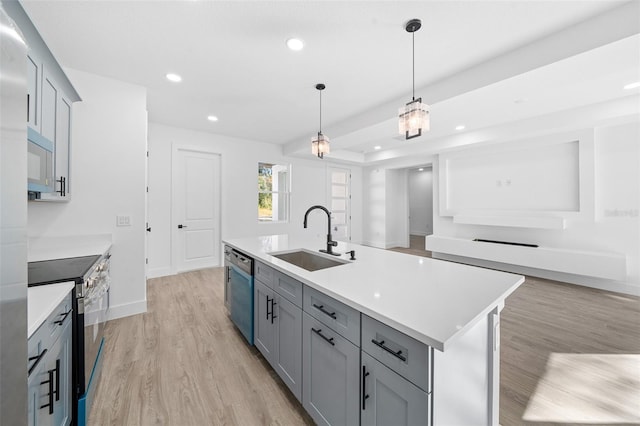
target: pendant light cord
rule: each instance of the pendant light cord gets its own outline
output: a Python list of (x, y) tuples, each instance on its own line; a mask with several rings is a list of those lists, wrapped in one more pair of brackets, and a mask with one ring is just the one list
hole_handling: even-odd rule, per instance
[(319, 106), (320, 106), (319, 110), (319, 119), (320, 117), (319, 124), (319, 134), (321, 134), (322, 118), (322, 90), (319, 90), (320, 95), (320, 99)]
[(416, 31), (412, 32), (412, 100), (416, 101), (415, 100), (415, 32)]

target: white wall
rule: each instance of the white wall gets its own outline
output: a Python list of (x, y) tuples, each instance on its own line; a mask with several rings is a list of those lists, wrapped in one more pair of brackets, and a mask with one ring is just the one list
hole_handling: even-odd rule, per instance
[(408, 172), (409, 198), (410, 234), (424, 236), (432, 234), (433, 230), (433, 198), (432, 177), (433, 173), (432, 168), (426, 168), (422, 171), (413, 169)]
[[(305, 210), (315, 204), (327, 205), (328, 181), (327, 168), (332, 165), (329, 161), (312, 158), (308, 160), (282, 156), (282, 146), (233, 138), (215, 134), (172, 127), (155, 123), (149, 123), (149, 156), (148, 169), (149, 187), (148, 216), (152, 231), (149, 235), (149, 277), (167, 275), (173, 273), (171, 250), (171, 151), (172, 143), (205, 149), (221, 155), (221, 228), (222, 239), (257, 235), (286, 234), (300, 235), (309, 234), (324, 236), (327, 231), (327, 219), (323, 212), (314, 211), (309, 218), (309, 227), (306, 231), (302, 226)], [(277, 164), (291, 164), (292, 183), (291, 188), (291, 216), (288, 223), (259, 223), (257, 219), (257, 169), (259, 161)], [(359, 242), (362, 236), (360, 216), (362, 211), (361, 187), (362, 174), (360, 167), (350, 167), (352, 174), (352, 241)]]
[[(46, 202), (30, 202), (28, 206), (28, 232), (30, 237), (112, 234), (112, 260), (111, 317), (115, 318), (146, 311), (145, 256), (144, 252), (145, 230), (145, 165), (147, 118), (146, 111), (146, 88), (87, 73), (73, 70), (66, 70), (67, 74), (84, 101), (73, 104), (73, 111), (70, 186), (72, 190), (71, 202), (56, 203)], [(116, 227), (116, 215), (130, 215), (131, 227)]]
[[(593, 140), (580, 149), (590, 151), (580, 160), (587, 163), (580, 165), (579, 197), (580, 201), (580, 210), (572, 213), (568, 207), (566, 212), (556, 211), (554, 215), (562, 215), (565, 219), (566, 229), (541, 229), (462, 224), (454, 223), (453, 218), (441, 204), (444, 198), (437, 196), (446, 189), (439, 173), (434, 186), (435, 196), (434, 233), (439, 236), (467, 239), (480, 238), (531, 243), (544, 247), (608, 253), (620, 253), (626, 255), (627, 271), (625, 280), (610, 280), (542, 270), (530, 270), (508, 265), (498, 265), (466, 259), (467, 262), (492, 267), (616, 291), (631, 293), (640, 293), (640, 221), (639, 217), (640, 195), (640, 124), (636, 121), (592, 128), (587, 133), (593, 135)], [(554, 198), (553, 194), (543, 196), (519, 190), (515, 182), (510, 190), (515, 191), (514, 195), (521, 198), (529, 196), (534, 204), (537, 197), (544, 204), (545, 200)], [(505, 145), (495, 145), (482, 148), (486, 154), (504, 152)], [(509, 144), (509, 150), (517, 150), (520, 145), (526, 152), (530, 141), (521, 143), (517, 141)], [(509, 164), (502, 167), (496, 166), (496, 173), (511, 172)], [(557, 191), (567, 191), (566, 187), (559, 182)], [(536, 171), (541, 177), (547, 172), (544, 168)], [(541, 142), (555, 136), (540, 137)], [(548, 186), (547, 191), (553, 191), (553, 186)], [(573, 164), (573, 159), (567, 158), (568, 162)], [(550, 213), (542, 210), (537, 214)]]

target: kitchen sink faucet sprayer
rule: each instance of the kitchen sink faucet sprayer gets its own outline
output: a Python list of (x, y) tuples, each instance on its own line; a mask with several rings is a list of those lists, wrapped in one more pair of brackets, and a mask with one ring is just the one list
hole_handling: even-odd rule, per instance
[(331, 230), (331, 214), (328, 209), (322, 206), (318, 205), (314, 205), (307, 210), (304, 216), (304, 220), (303, 224), (304, 228), (307, 228), (307, 221), (308, 215), (312, 210), (317, 209), (323, 210), (327, 214), (328, 220), (327, 245), (327, 250), (320, 249), (319, 251), (336, 256), (340, 256), (340, 253), (334, 253), (332, 248), (338, 245), (337, 241), (332, 241)]

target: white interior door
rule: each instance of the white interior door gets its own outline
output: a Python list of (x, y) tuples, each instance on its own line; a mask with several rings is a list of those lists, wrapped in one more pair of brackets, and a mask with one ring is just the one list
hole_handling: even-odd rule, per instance
[(351, 238), (350, 228), (351, 216), (350, 206), (351, 196), (350, 182), (351, 178), (350, 170), (346, 169), (331, 168), (329, 171), (329, 193), (330, 207), (332, 222), (332, 238), (336, 240), (348, 242)]
[(220, 155), (213, 153), (174, 145), (172, 163), (172, 224), (173, 228), (172, 239), (173, 265), (176, 272), (220, 266)]

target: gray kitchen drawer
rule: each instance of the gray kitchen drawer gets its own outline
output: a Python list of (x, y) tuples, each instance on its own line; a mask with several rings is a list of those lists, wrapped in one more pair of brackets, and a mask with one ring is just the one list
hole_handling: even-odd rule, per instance
[(374, 319), (362, 314), (362, 350), (370, 355), (415, 385), (427, 392), (431, 392), (431, 380), (432, 348)]
[(279, 294), (297, 306), (302, 308), (303, 290), (303, 284), (300, 282), (278, 271), (273, 270), (273, 284), (272, 288)]
[(45, 349), (49, 350), (59, 337), (64, 327), (62, 321), (72, 314), (71, 311), (72, 304), (71, 291), (65, 297), (38, 328), (28, 339), (28, 357), (32, 359), (27, 366), (30, 368), (36, 363), (36, 359)]
[(308, 286), (305, 286), (304, 295), (304, 303), (303, 310), (329, 327), (333, 330), (349, 340), (357, 346), (360, 344), (360, 312)]
[(254, 266), (254, 275), (255, 279), (259, 280), (269, 287), (273, 288), (273, 283), (275, 270), (272, 268), (258, 261), (255, 261)]

